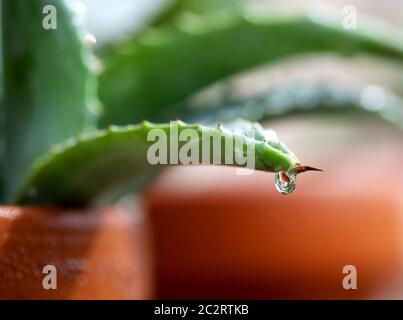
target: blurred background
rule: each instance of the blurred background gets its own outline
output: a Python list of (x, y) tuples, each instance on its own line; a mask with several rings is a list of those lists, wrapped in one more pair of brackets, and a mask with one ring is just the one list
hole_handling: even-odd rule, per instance
[[(364, 55), (341, 57), (329, 53), (291, 57), (276, 63), (247, 70), (210, 85), (181, 102), (207, 121), (224, 121), (239, 117), (261, 122), (265, 128), (273, 128), (303, 162), (322, 168), (325, 172), (300, 175), (295, 193), (285, 197), (275, 191), (273, 174), (256, 172), (248, 176), (238, 176), (232, 168), (194, 166), (188, 167), (172, 167), (166, 170), (140, 195), (137, 203), (152, 238), (153, 282), (153, 297), (166, 299), (219, 298), (276, 298), (280, 299), (299, 298), (352, 298), (403, 298), (403, 193), (401, 164), (403, 159), (403, 104), (403, 69), (401, 64)], [(85, 0), (88, 30), (98, 39), (94, 50), (102, 52), (118, 43), (143, 32), (160, 21), (161, 15), (173, 2), (160, 0), (136, 1)], [(361, 16), (369, 15), (403, 30), (403, 4), (401, 0), (376, 1), (364, 0), (294, 1), (244, 0), (235, 5), (260, 14), (282, 11), (298, 12), (330, 6), (342, 16), (342, 8), (350, 4), (357, 8), (359, 25)], [(345, 290), (342, 285), (345, 265), (354, 265), (357, 270), (357, 290)], [(235, 1), (217, 1), (210, 11), (233, 10)]]

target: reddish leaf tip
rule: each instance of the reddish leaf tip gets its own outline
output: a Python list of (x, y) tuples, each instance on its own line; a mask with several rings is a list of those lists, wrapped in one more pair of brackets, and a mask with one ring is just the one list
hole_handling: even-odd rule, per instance
[(299, 164), (298, 163), (296, 168), (297, 172), (297, 173), (301, 173), (309, 171), (314, 171), (323, 172), (323, 170), (321, 169), (310, 166), (303, 165)]

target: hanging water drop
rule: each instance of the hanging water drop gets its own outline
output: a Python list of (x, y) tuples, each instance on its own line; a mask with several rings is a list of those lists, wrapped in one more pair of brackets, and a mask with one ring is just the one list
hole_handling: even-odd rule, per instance
[(283, 171), (279, 172), (275, 172), (275, 184), (276, 188), (281, 194), (286, 195), (287, 195), (293, 192), (296, 186), (296, 177), (294, 174), (290, 174)]

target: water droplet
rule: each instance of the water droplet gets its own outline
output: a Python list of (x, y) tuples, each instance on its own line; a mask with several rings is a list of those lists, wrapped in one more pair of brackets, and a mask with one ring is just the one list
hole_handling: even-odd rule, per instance
[(276, 188), (281, 194), (286, 195), (287, 195), (293, 192), (296, 186), (296, 177), (294, 174), (290, 174), (283, 171), (275, 173), (275, 184)]
[(90, 46), (91, 46), (95, 45), (97, 41), (96, 37), (92, 34), (87, 34), (85, 37), (85, 43)]

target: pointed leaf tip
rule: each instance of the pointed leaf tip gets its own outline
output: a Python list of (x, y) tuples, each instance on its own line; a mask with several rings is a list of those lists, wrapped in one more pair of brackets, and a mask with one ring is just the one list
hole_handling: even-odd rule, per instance
[(314, 171), (323, 172), (323, 170), (321, 169), (310, 166), (302, 165), (301, 164), (297, 164), (297, 165), (296, 169), (297, 173), (301, 173), (309, 171)]

